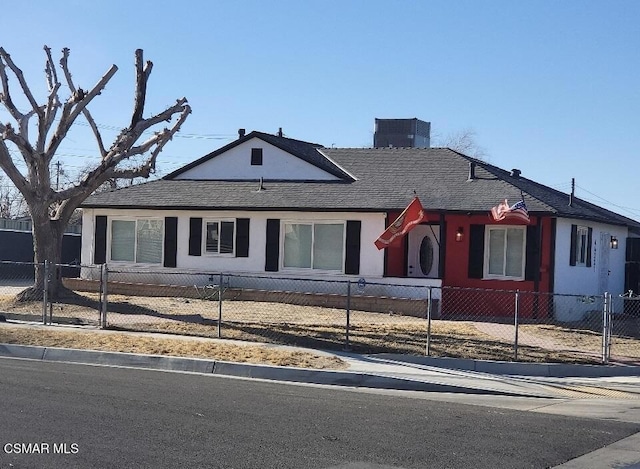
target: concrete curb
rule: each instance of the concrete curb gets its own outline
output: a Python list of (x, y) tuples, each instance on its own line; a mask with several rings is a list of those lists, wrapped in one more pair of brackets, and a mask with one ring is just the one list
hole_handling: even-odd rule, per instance
[(320, 370), (227, 362), (202, 359), (86, 350), (5, 344), (0, 344), (0, 356), (4, 357), (59, 362), (140, 368), (159, 370), (192, 372), (227, 376), (304, 383), (383, 389), (491, 395), (510, 396), (523, 396), (524, 394), (459, 386), (357, 372)]
[(640, 432), (618, 441), (610, 445), (567, 462), (552, 469), (599, 469), (608, 467), (612, 468), (631, 469), (640, 467), (640, 455), (637, 450), (640, 446)]
[(389, 362), (396, 364), (413, 364), (427, 366), (504, 375), (519, 375), (543, 377), (604, 377), (627, 376), (640, 376), (640, 366), (602, 365), (586, 365), (576, 364), (532, 363), (509, 362), (476, 360), (470, 359), (423, 357), (417, 356), (390, 354), (378, 354), (368, 357), (374, 361)]

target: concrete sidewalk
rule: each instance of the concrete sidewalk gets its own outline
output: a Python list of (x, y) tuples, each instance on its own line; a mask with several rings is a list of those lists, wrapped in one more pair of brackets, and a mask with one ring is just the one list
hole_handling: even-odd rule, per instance
[[(205, 373), (219, 375), (293, 382), (395, 390), (520, 397), (586, 399), (584, 398), (640, 399), (640, 367), (518, 363), (386, 354), (367, 355), (343, 352), (314, 350), (296, 347), (257, 343), (250, 346), (284, 349), (337, 357), (348, 364), (347, 371), (322, 370), (228, 362), (218, 360), (46, 347), (0, 344), (0, 356), (41, 360)], [(215, 342), (238, 343), (229, 340), (208, 339)]]

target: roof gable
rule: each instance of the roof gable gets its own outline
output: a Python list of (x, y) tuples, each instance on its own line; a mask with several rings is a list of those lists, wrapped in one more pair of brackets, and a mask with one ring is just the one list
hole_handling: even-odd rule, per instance
[[(352, 179), (345, 171), (320, 152), (321, 145), (301, 141), (255, 131), (167, 175), (162, 179), (225, 180), (300, 180), (347, 180)], [(260, 164), (252, 164), (251, 155), (254, 149), (260, 152)]]

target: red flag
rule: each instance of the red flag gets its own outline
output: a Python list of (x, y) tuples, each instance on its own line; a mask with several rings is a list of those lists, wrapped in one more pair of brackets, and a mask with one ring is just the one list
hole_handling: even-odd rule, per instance
[(506, 199), (490, 210), (491, 217), (495, 222), (506, 221), (519, 221), (529, 223), (530, 221), (527, 208), (523, 199), (512, 206), (509, 206), (507, 199)]
[(417, 196), (413, 200), (400, 215), (384, 232), (374, 243), (379, 250), (387, 247), (396, 239), (405, 235), (417, 225), (426, 220), (426, 215)]

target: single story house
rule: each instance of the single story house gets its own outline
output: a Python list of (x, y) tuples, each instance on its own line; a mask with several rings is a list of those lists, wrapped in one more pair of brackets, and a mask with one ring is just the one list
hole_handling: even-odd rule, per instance
[[(507, 171), (447, 148), (331, 148), (282, 136), (253, 131), (158, 180), (94, 195), (83, 203), (82, 262), (144, 268), (154, 274), (153, 281), (168, 281), (164, 274), (178, 271), (243, 273), (295, 279), (335, 280), (344, 279), (383, 284), (448, 286), (531, 292), (597, 295), (607, 291), (619, 294), (625, 291), (625, 254), (628, 240), (640, 236), (640, 223), (603, 208), (530, 180), (516, 170)], [(381, 251), (373, 243), (417, 195), (426, 213), (425, 221)], [(488, 215), (491, 208), (507, 198), (512, 204), (523, 199), (530, 215), (530, 223), (494, 223)], [(486, 301), (479, 307), (493, 314), (503, 306)], [(380, 289), (379, 294), (394, 294)], [(455, 300), (447, 302), (455, 309)]]

